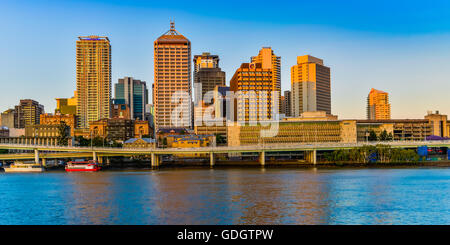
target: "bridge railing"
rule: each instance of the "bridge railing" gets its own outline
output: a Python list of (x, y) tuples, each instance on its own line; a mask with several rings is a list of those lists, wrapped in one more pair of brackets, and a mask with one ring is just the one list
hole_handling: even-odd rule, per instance
[(282, 150), (299, 148), (303, 149), (326, 148), (337, 148), (360, 147), (366, 145), (374, 146), (379, 144), (383, 144), (393, 146), (400, 146), (409, 147), (427, 145), (450, 145), (450, 140), (443, 140), (441, 141), (387, 141), (365, 142), (347, 143), (333, 142), (287, 143), (264, 143), (251, 145), (233, 146), (212, 146), (196, 148), (123, 148), (101, 147), (79, 146), (49, 146), (41, 145), (19, 144), (0, 144), (0, 148), (33, 149), (51, 150), (60, 151), (76, 151), (78, 150), (84, 152), (109, 152), (113, 151), (118, 152), (152, 152), (157, 151), (159, 152), (190, 151), (188, 150), (205, 152), (212, 151), (224, 151), (228, 150), (230, 151), (261, 150), (273, 150), (278, 149)]

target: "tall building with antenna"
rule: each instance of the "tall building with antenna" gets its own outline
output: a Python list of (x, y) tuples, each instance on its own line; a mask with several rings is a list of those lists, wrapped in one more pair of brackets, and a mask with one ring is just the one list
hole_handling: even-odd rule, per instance
[[(181, 127), (192, 128), (192, 108), (191, 67), (191, 44), (189, 40), (175, 29), (175, 22), (170, 22), (170, 30), (154, 41), (154, 93), (155, 119), (155, 125), (156, 129), (165, 128)], [(172, 97), (175, 94), (182, 94), (188, 95), (181, 99), (181, 103), (174, 102)], [(178, 111), (176, 119), (171, 116)]]

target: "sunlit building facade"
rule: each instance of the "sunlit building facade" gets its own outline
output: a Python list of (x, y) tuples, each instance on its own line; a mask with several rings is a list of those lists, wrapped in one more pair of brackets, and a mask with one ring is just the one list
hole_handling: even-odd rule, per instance
[[(191, 43), (187, 38), (176, 31), (174, 23), (172, 22), (169, 31), (158, 38), (154, 43), (154, 86), (153, 91), (155, 111), (155, 125), (156, 129), (162, 128), (179, 127), (186, 127), (191, 128), (193, 113), (191, 99), (192, 94), (191, 83)], [(174, 103), (172, 97), (175, 93), (180, 94), (180, 92), (185, 94), (181, 103)], [(172, 113), (178, 108), (180, 120), (172, 121)]]
[(116, 105), (127, 105), (130, 111), (131, 119), (145, 120), (145, 107), (148, 103), (148, 90), (145, 82), (140, 80), (134, 79), (131, 77), (125, 77), (117, 81), (119, 82), (115, 84), (115, 92), (114, 101)]
[(76, 43), (76, 56), (77, 72), (76, 76), (77, 84), (77, 109), (76, 107), (77, 123), (79, 128), (89, 128), (90, 121), (91, 122), (110, 117), (111, 91), (111, 46), (108, 37), (93, 36), (79, 37)]
[(271, 69), (272, 73), (272, 91), (277, 91), (278, 93), (278, 98), (279, 99), (275, 100), (278, 104), (278, 110), (281, 114), (281, 62), (281, 58), (280, 56), (276, 56), (274, 52), (271, 47), (263, 47), (259, 52), (258, 56), (251, 57), (251, 63), (261, 63), (263, 69)]
[(291, 68), (291, 81), (292, 103), (291, 107), (292, 109), (292, 117), (299, 117), (303, 112), (318, 111), (324, 111), (331, 115), (331, 94), (330, 83), (331, 79), (330, 74), (330, 68), (324, 65), (323, 60), (309, 55), (297, 56), (297, 64)]
[(212, 55), (209, 53), (204, 53), (201, 55), (194, 55), (194, 79), (195, 95), (195, 99), (196, 105), (200, 104), (200, 101), (203, 101), (207, 105), (212, 103), (212, 96), (205, 101), (205, 94), (209, 92), (213, 91), (216, 86), (225, 86), (225, 72), (220, 69), (219, 64), (219, 57), (216, 55)]
[(368, 96), (367, 101), (367, 119), (370, 120), (387, 120), (391, 119), (391, 106), (389, 102), (389, 94), (386, 92), (378, 90), (372, 88)]
[(235, 93), (234, 114), (234, 120), (241, 122), (253, 122), (270, 120), (272, 117), (273, 103), (272, 92), (277, 90), (273, 83), (272, 68), (263, 68), (262, 63), (243, 63), (239, 69), (235, 73), (230, 82), (230, 90)]
[(40, 104), (37, 101), (29, 99), (24, 99), (26, 100), (20, 100), (20, 101), (19, 105), (15, 106), (14, 113), (14, 124), (15, 124), (14, 128), (26, 128), (26, 126), (36, 125), (40, 124), (40, 115), (44, 113), (44, 106)]

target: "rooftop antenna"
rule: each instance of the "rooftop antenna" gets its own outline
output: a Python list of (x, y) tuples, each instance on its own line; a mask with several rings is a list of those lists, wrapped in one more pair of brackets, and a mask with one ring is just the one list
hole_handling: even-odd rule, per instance
[(170, 29), (171, 31), (175, 31), (175, 23), (172, 19), (170, 22)]

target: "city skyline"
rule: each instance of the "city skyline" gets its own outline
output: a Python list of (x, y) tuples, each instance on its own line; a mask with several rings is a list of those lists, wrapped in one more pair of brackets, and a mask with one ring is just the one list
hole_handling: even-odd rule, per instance
[[(366, 32), (343, 25), (336, 27), (329, 23), (322, 24), (303, 22), (276, 21), (271, 24), (258, 18), (252, 20), (240, 19), (235, 16), (211, 17), (196, 13), (193, 9), (181, 14), (179, 8), (172, 11), (165, 10), (152, 17), (156, 21), (152, 22), (143, 17), (144, 13), (156, 12), (146, 4), (129, 4), (126, 8), (136, 10), (136, 15), (130, 22), (138, 25), (131, 31), (124, 31), (129, 24), (122, 24), (115, 28), (116, 22), (109, 19), (115, 13), (116, 4), (96, 3), (83, 3), (79, 6), (87, 7), (86, 15), (94, 14), (90, 11), (99, 4), (108, 10), (95, 26), (87, 26), (87, 21), (75, 24), (71, 17), (59, 18), (57, 14), (49, 17), (43, 16), (46, 11), (38, 8), (32, 13), (19, 3), (6, 3), (6, 12), (15, 12), (14, 17), (5, 13), (4, 17), (11, 21), (21, 16), (15, 9), (20, 6), (24, 7), (24, 13), (35, 16), (36, 24), (25, 21), (5, 27), (6, 36), (1, 51), (11, 59), (3, 60), (0, 72), (4, 73), (4, 89), (14, 91), (14, 85), (23, 84), (21, 91), (3, 95), (0, 99), (1, 112), (14, 106), (20, 99), (34, 99), (44, 105), (47, 111), (52, 111), (55, 107), (54, 98), (71, 97), (75, 87), (75, 51), (73, 46), (77, 36), (95, 34), (108, 36), (111, 40), (112, 52), (112, 82), (123, 76), (137, 77), (150, 83), (154, 82), (152, 68), (153, 52), (151, 42), (167, 30), (170, 17), (176, 21), (177, 29), (191, 39), (193, 55), (209, 52), (220, 56), (222, 69), (227, 73), (227, 86), (234, 71), (264, 46), (272, 47), (278, 56), (282, 56), (282, 92), (290, 88), (290, 67), (295, 64), (296, 56), (309, 54), (324, 59), (331, 69), (332, 113), (342, 118), (365, 118), (365, 113), (367, 91), (372, 87), (390, 91), (392, 108), (392, 118), (410, 118), (421, 117), (426, 110), (439, 110), (445, 114), (449, 114), (450, 102), (445, 99), (445, 92), (450, 88), (445, 71), (445, 60), (450, 57), (449, 48), (445, 41), (449, 39), (445, 31), (421, 27), (421, 31), (407, 32), (366, 28)], [(25, 51), (17, 52), (21, 44), (20, 36), (33, 34), (30, 26), (38, 26), (44, 33), (26, 46)], [(60, 24), (53, 23), (56, 18), (72, 27), (58, 32), (54, 32)], [(227, 36), (233, 37), (246, 31), (241, 39), (249, 40), (242, 45), (238, 40), (225, 41)], [(38, 64), (41, 53), (48, 53), (52, 63), (43, 62)], [(53, 5), (50, 9), (73, 6), (73, 3)], [(308, 33), (307, 37), (300, 38), (298, 33)], [(50, 36), (52, 40), (50, 48), (46, 43)], [(215, 19), (214, 23), (203, 23), (209, 19)], [(127, 45), (131, 41), (136, 41), (137, 45)], [(215, 26), (214, 36), (208, 37)], [(444, 22), (441, 28), (448, 28)], [(48, 32), (53, 32), (49, 36), (44, 34)], [(196, 29), (198, 22), (201, 26)], [(40, 26), (44, 22), (49, 24)], [(5, 82), (12, 81), (10, 85)], [(264, 36), (259, 33), (269, 34)]]

